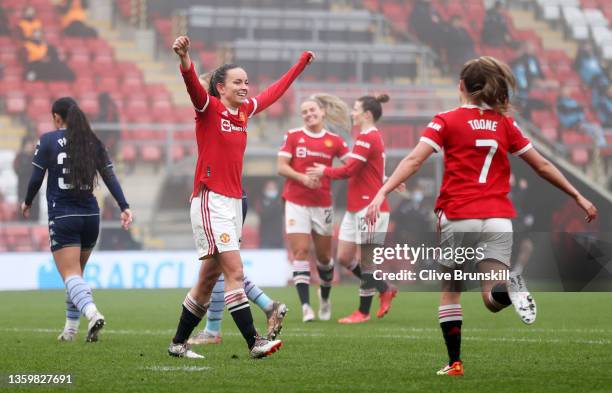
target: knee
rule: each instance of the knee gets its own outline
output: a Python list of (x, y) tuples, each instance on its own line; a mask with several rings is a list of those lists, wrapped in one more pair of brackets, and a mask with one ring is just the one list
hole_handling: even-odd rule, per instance
[(308, 258), (308, 249), (298, 249), (293, 251), (294, 258), (297, 262), (298, 259), (300, 261), (309, 259)]

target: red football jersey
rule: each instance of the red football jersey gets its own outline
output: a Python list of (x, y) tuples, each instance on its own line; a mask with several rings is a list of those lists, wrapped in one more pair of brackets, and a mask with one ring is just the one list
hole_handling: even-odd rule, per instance
[(508, 218), (515, 216), (515, 211), (511, 202), (507, 196), (510, 190), (509, 182), (510, 168), (508, 153), (520, 155), (529, 150), (532, 146), (528, 139), (523, 136), (520, 129), (512, 117), (502, 115), (492, 110), (470, 105), (465, 105), (453, 110), (439, 114), (429, 123), (420, 140), (428, 144), (437, 152), (444, 150), (444, 174), (440, 194), (434, 208), (443, 210), (449, 219), (491, 218), (493, 217)]
[[(346, 165), (336, 168), (326, 167), (324, 174), (333, 179), (337, 179), (348, 178), (347, 209), (350, 212), (356, 212), (368, 206), (371, 201), (382, 186), (385, 176), (385, 156), (383, 140), (378, 130), (374, 128), (360, 132), (356, 140), (352, 151), (349, 155), (349, 159)], [(386, 199), (381, 207), (381, 211), (386, 212), (390, 210)]]
[[(334, 156), (344, 160), (348, 157), (349, 151), (348, 147), (342, 138), (338, 135), (325, 130), (318, 133), (311, 132), (303, 128), (287, 131), (284, 143), (277, 155), (291, 158), (290, 165), (296, 172), (306, 173), (306, 169), (318, 162), (327, 166), (332, 166)], [(324, 177), (321, 180), (321, 187), (317, 189), (311, 189), (292, 179), (286, 179), (283, 192), (283, 199), (302, 206), (328, 207), (332, 205), (332, 199), (329, 179)]]
[(196, 112), (196, 135), (198, 150), (198, 156), (194, 181), (194, 190), (192, 196), (196, 196), (201, 185), (219, 194), (234, 198), (242, 198), (242, 185), (241, 181), (243, 161), (247, 138), (247, 123), (249, 118), (268, 107), (281, 97), (291, 84), (305, 68), (310, 58), (310, 53), (304, 52), (297, 63), (280, 79), (254, 98), (248, 99), (236, 110), (230, 110), (217, 98), (209, 95), (200, 83), (196, 74), (193, 63), (187, 71), (179, 67)]

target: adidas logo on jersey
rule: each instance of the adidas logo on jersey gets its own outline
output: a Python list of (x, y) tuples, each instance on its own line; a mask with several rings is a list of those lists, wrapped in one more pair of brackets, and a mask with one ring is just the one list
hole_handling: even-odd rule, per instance
[(226, 110), (222, 112), (223, 117), (224, 116), (228, 116), (228, 111)]
[(299, 138), (301, 139), (297, 142), (300, 143), (305, 143), (305, 142), (304, 138)]

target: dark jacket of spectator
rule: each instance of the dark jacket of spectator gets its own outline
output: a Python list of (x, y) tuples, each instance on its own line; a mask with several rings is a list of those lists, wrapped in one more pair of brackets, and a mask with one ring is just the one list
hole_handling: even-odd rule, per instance
[[(101, 92), (98, 96), (99, 113), (95, 120), (96, 123), (110, 123), (119, 124), (119, 112), (117, 106), (108, 92)], [(100, 139), (106, 147), (111, 158), (111, 159), (115, 160), (117, 155), (119, 138), (119, 133), (117, 129), (108, 129), (97, 127), (96, 131)]]
[(430, 46), (437, 51), (443, 45), (445, 37), (441, 22), (440, 24), (441, 18), (437, 11), (433, 8), (430, 0), (417, 0), (414, 5), (408, 21), (410, 26), (414, 29), (418, 39)]
[[(21, 202), (25, 201), (29, 180), (33, 170), (32, 160), (35, 150), (36, 141), (30, 137), (24, 137), (20, 149), (16, 155), (13, 164), (13, 168), (17, 177), (17, 189), (18, 201)], [(37, 221), (39, 217), (39, 204), (37, 200), (32, 206), (29, 218), (25, 218), (20, 214), (16, 215), (24, 220)]]
[(509, 31), (506, 18), (502, 10), (503, 5), (500, 1), (496, 2), (494, 7), (490, 8), (487, 12), (485, 16), (481, 38), (483, 44), (499, 47), (509, 46), (512, 41)]
[(24, 78), (28, 80), (41, 80), (45, 81), (58, 80), (72, 81), (76, 78), (73, 72), (66, 63), (61, 60), (58, 52), (55, 46), (51, 45), (44, 41), (41, 30), (35, 30), (30, 40), (26, 40), (23, 45), (25, 69)]
[(444, 42), (446, 54), (446, 58), (452, 72), (455, 74), (459, 72), (465, 62), (476, 57), (473, 40), (459, 18), (453, 17), (450, 24), (445, 30), (445, 38)]

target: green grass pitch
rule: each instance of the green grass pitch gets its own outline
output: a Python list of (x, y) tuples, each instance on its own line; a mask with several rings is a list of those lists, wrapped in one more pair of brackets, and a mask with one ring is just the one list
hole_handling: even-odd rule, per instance
[[(286, 345), (270, 358), (256, 361), (249, 359), (245, 344), (229, 315), (225, 315), (223, 325), (223, 341), (221, 345), (196, 347), (206, 360), (177, 359), (167, 356), (166, 350), (176, 326), (185, 290), (95, 290), (94, 294), (97, 305), (106, 316), (107, 324), (98, 343), (84, 343), (86, 321), (82, 319), (78, 342), (59, 343), (55, 340), (64, 322), (64, 291), (0, 292), (0, 372), (5, 380), (8, 373), (73, 373), (74, 383), (71, 388), (52, 386), (13, 387), (0, 382), (0, 391), (33, 392), (57, 391), (86, 392), (358, 392), (556, 392), (612, 392), (612, 293), (537, 293), (538, 321), (531, 327), (522, 324), (511, 308), (494, 315), (485, 310), (477, 292), (464, 295), (463, 359), (467, 375), (457, 378), (439, 377), (434, 374), (445, 362), (446, 355), (437, 320), (437, 293), (400, 292), (389, 314), (383, 319), (356, 326), (338, 325), (335, 320), (352, 312), (357, 303), (357, 286), (345, 285), (332, 289), (333, 321), (304, 324), (294, 288), (268, 289), (267, 294), (287, 303), (290, 309), (281, 337)], [(265, 321), (262, 312), (252, 306), (258, 329), (263, 330)], [(311, 287), (311, 296), (316, 310), (316, 293)], [(373, 312), (379, 307), (375, 298)]]

